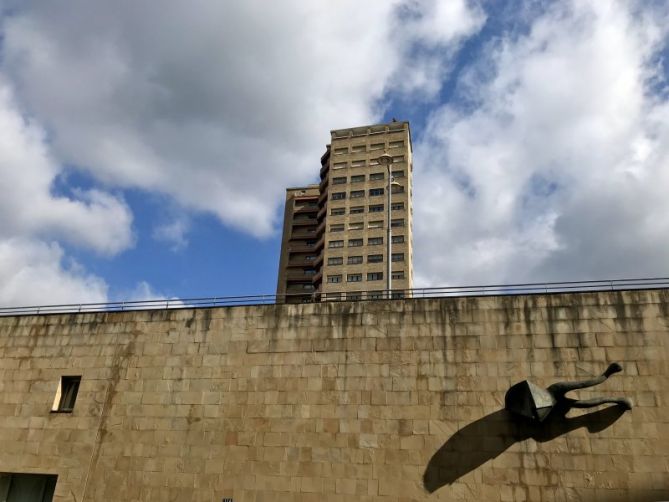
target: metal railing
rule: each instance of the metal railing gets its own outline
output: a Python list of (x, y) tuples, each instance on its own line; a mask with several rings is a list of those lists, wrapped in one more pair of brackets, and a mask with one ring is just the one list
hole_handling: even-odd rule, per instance
[[(210, 307), (266, 305), (293, 303), (315, 303), (325, 301), (364, 301), (388, 299), (388, 292), (383, 290), (371, 290), (358, 292), (338, 293), (303, 292), (280, 295), (256, 295), (148, 300), (90, 303), (47, 305), (15, 307), (0, 307), (0, 316), (7, 316), (62, 313), (111, 312), (158, 309), (201, 308)], [(625, 279), (536, 283), (418, 288), (403, 290), (393, 289), (391, 293), (392, 299), (410, 298), (414, 299), (477, 296), (521, 295), (536, 294), (605, 291), (616, 291), (640, 289), (656, 289), (669, 288), (669, 278), (646, 278), (644, 279)]]

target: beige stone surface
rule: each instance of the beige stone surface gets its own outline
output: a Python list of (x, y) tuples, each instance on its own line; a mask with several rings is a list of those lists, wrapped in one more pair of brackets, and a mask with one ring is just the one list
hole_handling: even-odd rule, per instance
[[(404, 501), (425, 500), (578, 501), (669, 500), (669, 290), (389, 301), (11, 317), (0, 317), (0, 472), (57, 473), (56, 501), (219, 501), (228, 496), (237, 501)], [(611, 360), (623, 363), (624, 371), (596, 388), (579, 391), (578, 396), (623, 395), (633, 399), (634, 409), (617, 417), (610, 408), (589, 417), (572, 416), (569, 429), (518, 441), (513, 424), (502, 410), (504, 393), (510, 385), (526, 378), (545, 386), (558, 380), (583, 378), (600, 373)], [(63, 415), (49, 412), (61, 375), (83, 376), (74, 412)]]

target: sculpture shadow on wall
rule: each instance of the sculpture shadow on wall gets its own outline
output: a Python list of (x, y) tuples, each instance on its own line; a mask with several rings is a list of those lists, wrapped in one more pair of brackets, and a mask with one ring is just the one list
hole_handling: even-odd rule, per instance
[(455, 433), (431, 458), (423, 476), (423, 483), (426, 490), (431, 493), (448, 484), (452, 484), (461, 477), (501, 454), (515, 443), (531, 439), (540, 442), (547, 442), (584, 426), (591, 433), (597, 433), (607, 428), (617, 421), (626, 410), (623, 406), (612, 406), (602, 410), (571, 418), (565, 417), (567, 410), (554, 410), (544, 422), (521, 418), (504, 409), (492, 413), (466, 426)]

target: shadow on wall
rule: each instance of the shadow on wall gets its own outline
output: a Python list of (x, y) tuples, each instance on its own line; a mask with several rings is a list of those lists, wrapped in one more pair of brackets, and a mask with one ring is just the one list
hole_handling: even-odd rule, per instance
[(549, 417), (541, 423), (513, 415), (504, 409), (492, 413), (464, 427), (454, 434), (432, 457), (429, 462), (423, 477), (423, 483), (426, 490), (431, 493), (448, 484), (453, 483), (461, 477), (501, 454), (516, 442), (520, 442), (531, 438), (539, 442), (550, 441), (564, 434), (585, 426), (590, 433), (597, 433), (611, 426), (626, 411), (623, 407), (613, 406), (606, 409), (586, 414), (573, 418), (569, 418), (556, 414), (553, 418)]

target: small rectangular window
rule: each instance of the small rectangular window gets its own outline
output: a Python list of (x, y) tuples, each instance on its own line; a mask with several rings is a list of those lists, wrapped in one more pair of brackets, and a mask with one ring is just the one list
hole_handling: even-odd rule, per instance
[(346, 193), (344, 192), (334, 192), (336, 193), (332, 193), (331, 198), (333, 200), (342, 200), (346, 198)]
[(366, 163), (366, 161), (364, 160), (355, 160), (351, 162), (351, 167), (364, 167)]
[(342, 224), (339, 224), (335, 225), (331, 225), (330, 228), (330, 232), (340, 232), (344, 231), (344, 225)]
[(374, 166), (379, 164), (379, 163), (378, 159), (370, 159), (369, 162), (369, 166)]
[(393, 194), (398, 193), (404, 193), (405, 189), (404, 190), (404, 186), (400, 185), (392, 185), (392, 192)]
[(368, 245), (379, 245), (383, 244), (383, 237), (373, 237), (368, 239)]
[(358, 247), (363, 245), (363, 239), (349, 239), (348, 244), (349, 247)]
[(383, 143), (376, 143), (370, 145), (370, 150), (381, 150), (385, 148), (385, 144)]
[(346, 168), (347, 164), (346, 162), (342, 162), (338, 163), (334, 163), (333, 165), (333, 169), (338, 170), (336, 169), (341, 169)]
[(327, 282), (330, 283), (340, 283), (342, 280), (342, 275), (328, 275), (327, 278)]
[(351, 151), (354, 153), (361, 153), (366, 151), (366, 145), (362, 144), (364, 145), (354, 145), (351, 147)]
[(395, 228), (398, 227), (404, 227), (404, 219), (393, 219), (395, 220), (391, 220), (391, 227)]
[(391, 206), (391, 210), (395, 211), (398, 210), (404, 210), (404, 203), (402, 202), (398, 202), (400, 203), (392, 203)]
[(351, 183), (360, 183), (365, 181), (365, 175), (354, 175), (356, 176), (351, 176)]
[(362, 274), (348, 274), (347, 277), (347, 282), (361, 282), (362, 280)]
[(398, 155), (400, 156), (393, 156), (392, 158), (392, 162), (395, 163), (403, 162), (404, 160), (404, 156), (402, 155)]
[(379, 180), (383, 180), (385, 177), (384, 173), (371, 173), (369, 179), (371, 180), (369, 181)]
[(343, 263), (343, 257), (332, 257), (328, 258), (328, 265), (342, 265)]
[(350, 198), (359, 198), (364, 197), (365, 192), (363, 191), (365, 190), (356, 190), (350, 192)]
[(392, 299), (402, 299), (405, 297), (404, 292), (392, 292)]
[(383, 292), (381, 291), (370, 291), (368, 294), (368, 298), (371, 299), (382, 299), (383, 297)]
[(362, 296), (362, 294), (358, 292), (349, 292), (351, 293), (347, 293), (346, 298), (348, 300), (355, 300), (353, 301), (361, 300)]
[(389, 148), (397, 148), (402, 147), (404, 146), (404, 142), (403, 140), (399, 140), (397, 141), (393, 141), (389, 142)]
[(405, 177), (405, 173), (404, 170), (400, 170), (396, 171), (392, 171), (392, 174), (393, 178), (397, 179), (399, 178), (403, 178)]
[(367, 279), (368, 281), (372, 281), (383, 280), (383, 273), (381, 272), (371, 272), (367, 274)]
[(404, 262), (404, 253), (393, 253), (392, 256), (392, 261), (395, 262)]
[(361, 222), (357, 222), (353, 223), (350, 223), (348, 229), (351, 230), (361, 230), (364, 228), (364, 224)]
[(377, 220), (375, 221), (370, 221), (368, 225), (368, 228), (373, 229), (383, 228), (383, 220)]
[(383, 262), (383, 255), (381, 254), (375, 254), (373, 255), (368, 255), (368, 260), (367, 258), (368, 263), (378, 263)]
[(369, 212), (372, 213), (379, 212), (383, 212), (384, 208), (384, 205), (382, 204), (380, 205), (370, 205), (369, 208)]
[(306, 261), (314, 261), (317, 257), (314, 255), (308, 255), (304, 257), (305, 262)]
[(347, 154), (348, 152), (348, 148), (337, 148), (334, 150), (334, 154), (337, 155)]
[(364, 213), (364, 206), (352, 206), (350, 209), (350, 214), (360, 214)]
[(351, 265), (352, 264), (359, 264), (363, 263), (363, 257), (361, 256), (349, 256), (347, 262), (347, 264)]
[(369, 196), (379, 196), (384, 194), (384, 189), (382, 188), (375, 188), (369, 190)]
[(402, 271), (391, 272), (393, 273), (391, 275), (392, 279), (396, 279), (401, 280), (405, 278), (404, 273), (403, 271)]
[(392, 238), (392, 243), (404, 243), (404, 235), (393, 235)]
[(344, 246), (344, 241), (342, 240), (336, 240), (332, 241), (329, 241), (328, 246), (330, 248), (340, 248)]
[(345, 213), (345, 208), (332, 208), (330, 214), (334, 216), (340, 215), (344, 215)]
[(81, 380), (81, 376), (62, 376), (59, 384), (52, 408), (53, 412), (69, 413), (73, 411)]
[(334, 177), (333, 180), (333, 185), (340, 184), (345, 184), (346, 182), (346, 177)]

